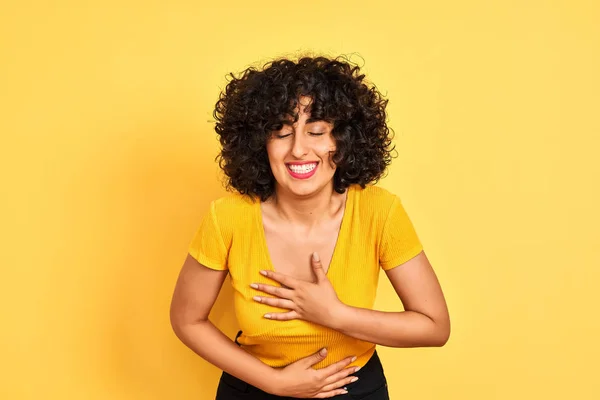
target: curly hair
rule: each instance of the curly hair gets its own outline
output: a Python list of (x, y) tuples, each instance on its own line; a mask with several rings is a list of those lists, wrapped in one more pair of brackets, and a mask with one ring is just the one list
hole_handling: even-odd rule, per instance
[(301, 96), (310, 96), (311, 102), (309, 111), (312, 118), (325, 120), (333, 124), (332, 134), (336, 144), (336, 149), (330, 160), (337, 166), (333, 181), (335, 190), (341, 194), (352, 184), (358, 184), (364, 188), (367, 184), (377, 182), (383, 175), (392, 158), (392, 136), (386, 122), (386, 110), (387, 102), (374, 85), (367, 84), (359, 66), (342, 57), (333, 58), (305, 56), (295, 61), (283, 58), (268, 62), (260, 69), (249, 67), (236, 77), (233, 73), (227, 75), (230, 79), (225, 89), (221, 92), (213, 113), (216, 123), (216, 129), (222, 149), (216, 159), (224, 173), (227, 190), (234, 189), (240, 193), (259, 197), (263, 202), (275, 192), (275, 179), (271, 170), (265, 145), (272, 131), (281, 129), (283, 121), (290, 116), (297, 120), (296, 107)]

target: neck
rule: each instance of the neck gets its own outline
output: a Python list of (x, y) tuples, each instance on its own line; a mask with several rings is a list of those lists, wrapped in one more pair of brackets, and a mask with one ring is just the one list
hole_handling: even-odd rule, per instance
[(319, 191), (309, 196), (298, 196), (278, 186), (271, 200), (274, 209), (281, 218), (295, 224), (304, 225), (308, 227), (315, 226), (325, 218), (334, 217), (344, 205), (348, 190), (344, 194), (340, 194), (334, 191), (332, 182)]

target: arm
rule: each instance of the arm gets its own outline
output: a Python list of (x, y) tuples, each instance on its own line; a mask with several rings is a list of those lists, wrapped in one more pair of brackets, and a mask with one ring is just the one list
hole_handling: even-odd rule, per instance
[(266, 276), (282, 284), (283, 288), (262, 284), (252, 284), (256, 289), (275, 296), (271, 297), (256, 296), (255, 301), (277, 307), (290, 309), (283, 313), (269, 313), (264, 317), (277, 320), (304, 319), (333, 329), (358, 339), (390, 347), (419, 347), (442, 346), (447, 342), (450, 332), (450, 322), (444, 297), (436, 276), (424, 252), (422, 250), (418, 255), (403, 263), (386, 271), (388, 277), (404, 305), (405, 312), (385, 312), (348, 306), (340, 301), (326, 275), (318, 257), (313, 257), (313, 266), (316, 276), (316, 282), (304, 281), (272, 271), (260, 271)]
[(171, 304), (170, 319), (175, 333), (180, 340), (197, 354), (219, 368), (240, 379), (268, 393), (284, 396), (319, 398), (327, 398), (347, 393), (343, 387), (352, 382), (354, 368), (345, 368), (355, 360), (351, 356), (332, 364), (325, 368), (318, 370), (313, 369), (314, 365), (325, 359), (327, 352), (323, 350), (295, 362), (282, 369), (272, 368), (243, 350), (221, 332), (207, 319), (228, 271), (213, 270), (201, 264), (188, 254), (179, 276)]
[(170, 308), (170, 319), (172, 327), (177, 337), (187, 346), (197, 354), (212, 364), (252, 385), (267, 391), (273, 379), (273, 369), (243, 350), (219, 330), (209, 321), (208, 317), (228, 272), (213, 270), (201, 264), (188, 254), (177, 281)]
[(443, 346), (448, 340), (450, 333), (450, 319), (443, 293), (433, 269), (423, 251), (410, 260), (385, 272), (406, 309), (402, 312), (385, 312), (353, 307), (345, 305), (339, 308), (331, 322), (331, 328), (358, 339), (390, 347), (426, 347)]

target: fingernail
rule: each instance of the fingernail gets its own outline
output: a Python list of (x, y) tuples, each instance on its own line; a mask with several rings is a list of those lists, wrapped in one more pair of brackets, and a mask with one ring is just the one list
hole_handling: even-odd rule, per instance
[(357, 367), (355, 370), (355, 372), (358, 372), (361, 368), (362, 367)]
[(351, 359), (351, 363), (352, 362), (356, 361), (357, 357), (355, 356)]
[(265, 314), (264, 317), (268, 319), (272, 318), (271, 317), (271, 315), (269, 314)]
[(253, 300), (260, 302), (261, 301), (261, 297), (257, 296), (255, 296), (254, 295)]
[(357, 381), (359, 378), (357, 377), (353, 377), (355, 378), (352, 378), (350, 382), (352, 383)]
[(319, 353), (321, 356), (325, 356), (327, 354), (327, 350), (328, 349), (324, 348), (320, 350)]
[(342, 391), (342, 394), (348, 394), (348, 392), (349, 391), (346, 390)]
[(250, 286), (255, 289), (258, 289), (258, 285), (254, 283), (253, 282)]
[(319, 257), (317, 253), (318, 252), (313, 252), (312, 257), (313, 255), (313, 260), (317, 262), (320, 261)]
[(263, 270), (261, 270), (260, 273), (261, 274), (265, 276), (267, 275), (267, 272)]

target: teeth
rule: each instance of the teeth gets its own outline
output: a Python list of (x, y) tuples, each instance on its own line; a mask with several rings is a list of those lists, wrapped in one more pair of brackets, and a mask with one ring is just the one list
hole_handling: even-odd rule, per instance
[(317, 164), (315, 163), (310, 163), (312, 164), (294, 165), (288, 165), (289, 169), (296, 173), (303, 174), (310, 172), (315, 168)]

